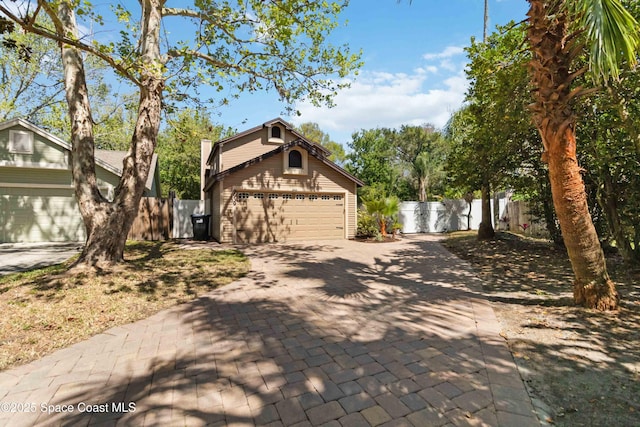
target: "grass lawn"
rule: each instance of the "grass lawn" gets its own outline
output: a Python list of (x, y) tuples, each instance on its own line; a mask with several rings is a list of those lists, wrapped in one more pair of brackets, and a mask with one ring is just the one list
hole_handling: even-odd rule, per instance
[(232, 249), (214, 250), (210, 248), (186, 249), (171, 241), (161, 242), (132, 242), (127, 245), (125, 252), (126, 263), (108, 272), (72, 274), (66, 271), (72, 260), (56, 266), (0, 277), (0, 305), (2, 309), (0, 320), (0, 371), (5, 369), (37, 359), (58, 349), (90, 337), (112, 327), (132, 322), (149, 316), (165, 308), (191, 300), (213, 289), (230, 283), (246, 274), (250, 267), (249, 260), (239, 251)]

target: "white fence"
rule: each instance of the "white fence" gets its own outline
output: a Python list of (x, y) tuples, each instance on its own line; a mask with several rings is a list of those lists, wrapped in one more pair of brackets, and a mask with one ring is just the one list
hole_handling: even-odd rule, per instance
[(204, 200), (183, 200), (173, 199), (173, 238), (193, 238), (193, 228), (191, 220), (191, 214), (205, 214), (205, 204)]
[[(480, 224), (482, 215), (482, 203), (480, 199), (473, 200), (469, 210), (469, 205), (464, 199), (456, 200), (446, 199), (440, 202), (423, 202), (409, 201), (401, 203), (398, 220), (402, 225), (402, 233), (419, 233), (457, 231), (470, 229), (477, 230)], [(498, 201), (497, 225), (495, 219), (496, 215), (494, 211), (494, 200), (491, 200), (492, 218), (492, 225), (497, 229), (508, 230), (530, 235), (546, 235), (546, 228), (544, 222), (530, 215), (527, 203), (520, 201), (512, 201), (501, 197)]]
[(474, 200), (471, 205), (471, 213), (469, 213), (469, 204), (463, 200), (454, 200), (446, 199), (441, 202), (418, 202), (412, 201), (400, 203), (399, 222), (403, 225), (402, 232), (407, 233), (445, 232), (450, 231), (467, 230), (469, 220), (470, 229), (478, 229), (481, 219), (481, 200)]

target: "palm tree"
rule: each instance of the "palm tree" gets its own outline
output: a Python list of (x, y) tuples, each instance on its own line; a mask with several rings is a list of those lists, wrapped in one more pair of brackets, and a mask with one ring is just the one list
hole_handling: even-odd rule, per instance
[(430, 153), (425, 151), (417, 155), (413, 163), (413, 173), (418, 181), (418, 197), (420, 202), (428, 201), (430, 194), (430, 190), (434, 180), (441, 178), (444, 174), (442, 162)]
[(590, 49), (590, 70), (597, 81), (618, 77), (619, 67), (622, 62), (635, 63), (640, 44), (638, 24), (618, 0), (528, 0), (530, 4), (528, 14), (529, 25), (527, 37), (534, 56), (530, 64), (534, 101), (532, 108), (534, 121), (543, 141), (544, 149), (543, 159), (548, 165), (554, 205), (575, 277), (573, 288), (574, 299), (577, 304), (602, 310), (614, 310), (618, 307), (619, 297), (615, 285), (608, 275), (604, 255), (588, 209), (585, 189), (576, 155), (576, 117), (571, 103), (578, 96), (585, 93), (581, 88), (571, 88), (572, 81), (587, 70), (574, 70), (575, 58), (582, 53), (585, 46)]
[(400, 200), (395, 196), (388, 197), (374, 197), (364, 201), (364, 205), (367, 212), (377, 218), (381, 235), (387, 237), (387, 222), (390, 220), (394, 220), (395, 216), (398, 214), (400, 206)]

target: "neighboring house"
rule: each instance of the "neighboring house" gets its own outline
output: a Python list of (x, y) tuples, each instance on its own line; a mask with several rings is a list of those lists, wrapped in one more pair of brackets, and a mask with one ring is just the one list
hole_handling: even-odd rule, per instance
[[(68, 143), (23, 119), (14, 119), (0, 124), (0, 242), (82, 241), (86, 239), (84, 224), (77, 205), (72, 181), (70, 153), (71, 148)], [(122, 171), (122, 161), (127, 152), (119, 151), (96, 150), (96, 171), (100, 190), (105, 197), (112, 198)], [(159, 197), (160, 189), (157, 156), (154, 155), (151, 172), (146, 184), (145, 196)]]
[(365, 184), (328, 159), (330, 152), (321, 146), (306, 139), (292, 128), (290, 124), (278, 118), (215, 143), (206, 162), (206, 181), (204, 187), (207, 213), (211, 213), (211, 235), (218, 242), (247, 243), (313, 239), (343, 239), (355, 237), (357, 225), (357, 188)]

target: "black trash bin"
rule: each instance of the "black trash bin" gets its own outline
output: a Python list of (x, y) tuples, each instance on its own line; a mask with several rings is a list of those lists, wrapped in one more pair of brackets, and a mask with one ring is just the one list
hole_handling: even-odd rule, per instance
[(210, 239), (210, 233), (209, 229), (210, 225), (210, 214), (192, 214), (191, 219), (193, 230), (193, 238), (196, 240), (203, 240), (205, 241)]

